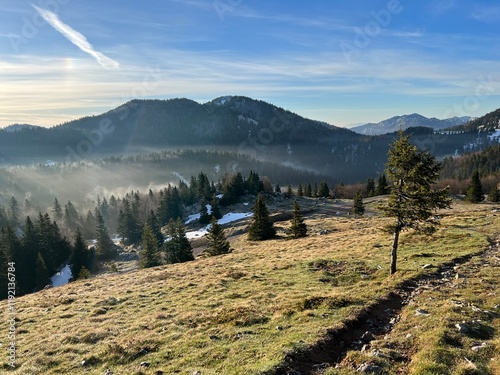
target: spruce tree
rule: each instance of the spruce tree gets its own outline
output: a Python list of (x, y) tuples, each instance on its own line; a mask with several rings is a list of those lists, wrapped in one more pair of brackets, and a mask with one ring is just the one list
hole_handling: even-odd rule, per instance
[(324, 181), (320, 183), (320, 186), (318, 192), (318, 197), (320, 197), (327, 198), (330, 194), (330, 190), (326, 182), (324, 182)]
[(157, 266), (161, 264), (159, 255), (159, 251), (158, 242), (153, 233), (150, 227), (146, 224), (144, 227), (142, 235), (142, 250), (140, 254), (140, 268), (148, 268)]
[(248, 236), (249, 240), (254, 241), (260, 241), (275, 238), (276, 236), (276, 231), (270, 218), (263, 196), (260, 192), (255, 202), (253, 209), (253, 219), (249, 229)]
[(385, 195), (389, 193), (389, 189), (387, 181), (386, 176), (385, 174), (382, 174), (379, 178), (377, 187), (376, 188), (375, 195)]
[(312, 193), (312, 197), (318, 197), (318, 185), (316, 181), (315, 180), (313, 187)]
[(478, 171), (475, 171), (472, 176), (471, 182), (467, 190), (466, 195), (466, 200), (472, 203), (478, 203), (484, 200), (484, 198), (482, 186)]
[(307, 236), (307, 227), (303, 219), (298, 202), (295, 199), (293, 209), (293, 217), (291, 221), (291, 226), (290, 231), (291, 237), (295, 238), (299, 238)]
[(304, 193), (303, 188), (301, 183), (300, 182), (297, 190), (297, 194), (299, 197), (303, 197), (304, 195)]
[(249, 194), (256, 195), (262, 190), (261, 182), (260, 177), (257, 173), (252, 170), (251, 170), (248, 178), (245, 183), (247, 189), (249, 193)]
[(27, 273), (28, 275), (26, 289), (26, 293), (33, 291), (35, 287), (35, 271), (36, 261), (38, 250), (38, 236), (36, 232), (36, 229), (29, 215), (26, 219), (23, 231), (23, 235), (21, 241), (22, 245), (23, 261), (26, 265)]
[(54, 217), (56, 221), (61, 221), (63, 218), (63, 210), (60, 204), (57, 199), (56, 197), (54, 201), (53, 211)]
[(16, 228), (19, 226), (20, 222), (20, 214), (21, 216), (19, 205), (15, 197), (13, 196), (12, 195), (10, 202), (9, 217), (11, 225)]
[(367, 196), (370, 197), (371, 197), (375, 195), (375, 188), (376, 190), (374, 179), (368, 179), (367, 181), (366, 188)]
[(221, 214), (219, 203), (217, 198), (215, 194), (214, 194), (211, 201), (211, 208), (212, 208), (211, 212), (211, 216), (216, 218), (217, 220), (222, 218), (222, 212)]
[(168, 225), (167, 230), (169, 241), (165, 243), (164, 249), (166, 253), (167, 263), (180, 263), (190, 261), (195, 259), (192, 252), (192, 247), (186, 235), (184, 225), (179, 219), (176, 221), (171, 220)]
[(150, 211), (146, 220), (146, 223), (151, 230), (153, 234), (157, 241), (159, 249), (163, 244), (164, 242), (164, 237), (161, 231), (160, 224), (159, 226), (158, 220), (153, 210), (150, 210)]
[(363, 199), (360, 192), (357, 192), (353, 200), (353, 205), (351, 211), (351, 212), (355, 217), (359, 217), (364, 215), (365, 210), (364, 206)]
[(289, 198), (293, 196), (294, 194), (292, 188), (292, 186), (290, 185), (288, 185), (287, 190), (285, 194), (286, 197)]
[(496, 185), (491, 190), (488, 195), (488, 200), (495, 203), (500, 201), (500, 192)]
[(88, 210), (85, 220), (83, 220), (83, 224), (82, 233), (83, 238), (88, 240), (96, 238), (95, 237), (97, 224), (94, 216), (90, 210)]
[(305, 188), (304, 195), (307, 197), (312, 197), (312, 190), (311, 185), (312, 184), (308, 183)]
[(35, 282), (35, 286), (37, 290), (40, 290), (50, 283), (49, 279), (50, 275), (44, 259), (40, 253), (38, 253), (36, 261)]
[(398, 245), (400, 232), (406, 229), (413, 229), (419, 233), (432, 234), (437, 228), (440, 222), (432, 220), (433, 212), (438, 209), (450, 208), (451, 200), (448, 195), (448, 189), (433, 190), (432, 186), (439, 177), (440, 165), (436, 163), (435, 157), (426, 150), (422, 151), (410, 143), (410, 136), (406, 136), (400, 129), (399, 136), (390, 147), (387, 173), (393, 184), (387, 204), (381, 207), (385, 215), (395, 219), (394, 223), (385, 228), (394, 235), (391, 253), (391, 260), (390, 273), (394, 274), (396, 270)]
[(76, 232), (75, 242), (72, 248), (72, 254), (70, 260), (70, 266), (71, 272), (73, 276), (73, 280), (77, 280), (81, 270), (85, 267), (88, 267), (89, 257), (89, 253), (84, 241), (81, 233), (79, 228), (77, 228), (77, 234)]
[(276, 184), (275, 188), (275, 192), (277, 193), (281, 193), (281, 191), (282, 193), (281, 188), (279, 184)]
[(211, 215), (209, 215), (207, 207), (207, 204), (205, 200), (203, 200), (201, 207), (200, 214), (199, 223), (203, 225), (210, 223), (211, 217)]
[(211, 222), (211, 226), (206, 236), (208, 243), (206, 250), (203, 251), (203, 255), (209, 256), (213, 256), (230, 253), (232, 251), (229, 243), (224, 234), (224, 230), (220, 224), (219, 225), (217, 221), (214, 216)]
[(116, 247), (111, 239), (109, 235), (102, 216), (99, 210), (96, 208), (94, 216), (95, 216), (97, 225), (96, 230), (96, 257), (100, 260), (108, 260), (113, 258), (116, 254)]

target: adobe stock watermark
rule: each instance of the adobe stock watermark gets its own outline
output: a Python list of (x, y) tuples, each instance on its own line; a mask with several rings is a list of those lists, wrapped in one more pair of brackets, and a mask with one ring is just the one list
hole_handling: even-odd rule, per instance
[(213, 6), (221, 21), (225, 20), (224, 19), (224, 15), (229, 12), (234, 12), (235, 9), (243, 3), (243, 0), (217, 0), (213, 1)]
[[(109, 116), (102, 119), (96, 128), (83, 132), (84, 137), (74, 146), (68, 145), (64, 148), (67, 152), (65, 162), (68, 164), (72, 162), (80, 162), (90, 157), (96, 148), (100, 146), (106, 137), (110, 136), (116, 128), (112, 120)], [(123, 95), (120, 98), (121, 102), (116, 102), (112, 105), (116, 107), (110, 114), (116, 116), (119, 121), (123, 121), (129, 116), (130, 110), (138, 106), (130, 100), (140, 97), (144, 97), (158, 86), (161, 80), (161, 72), (158, 66), (154, 68), (150, 68), (141, 83), (132, 89), (129, 96)]]
[(389, 0), (385, 8), (378, 11), (373, 10), (370, 12), (371, 20), (366, 23), (364, 27), (354, 27), (354, 34), (352, 41), (342, 41), (339, 46), (347, 62), (352, 62), (352, 56), (358, 54), (370, 45), (373, 39), (379, 36), (384, 28), (388, 27), (391, 22), (393, 17), (403, 12), (404, 8), (400, 1), (401, 0)]
[[(46, 26), (47, 22), (43, 18), (37, 11), (34, 11), (31, 17), (22, 16), (21, 21), (22, 21), (19, 33), (9, 32), (7, 36), (13, 49), (16, 54), (20, 52), (20, 47), (26, 44), (31, 40), (36, 37), (40, 29)], [(66, 5), (72, 0), (39, 0), (37, 5), (56, 14), (60, 11), (61, 5)]]

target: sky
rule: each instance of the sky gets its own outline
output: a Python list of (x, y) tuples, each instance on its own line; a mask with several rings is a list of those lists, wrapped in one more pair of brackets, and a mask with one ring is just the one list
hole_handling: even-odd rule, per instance
[(242, 95), (266, 101), (306, 117), (339, 126), (376, 122), (398, 115), (419, 113), (427, 117), (481, 116), (500, 107), (500, 3), (496, 0), (364, 0), (353, 1), (327, 0), (304, 1), (234, 0), (107, 0), (0, 0), (0, 127), (16, 123), (53, 126), (84, 116), (100, 114), (134, 98), (166, 99), (184, 97), (203, 103), (224, 95)]

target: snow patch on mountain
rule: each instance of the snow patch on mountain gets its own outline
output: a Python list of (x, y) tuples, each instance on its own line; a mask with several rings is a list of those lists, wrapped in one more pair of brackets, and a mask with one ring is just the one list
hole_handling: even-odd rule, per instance
[(260, 123), (259, 122), (251, 118), (246, 117), (242, 115), (239, 115), (238, 118), (239, 121), (248, 122), (246, 123), (252, 124), (256, 126)]

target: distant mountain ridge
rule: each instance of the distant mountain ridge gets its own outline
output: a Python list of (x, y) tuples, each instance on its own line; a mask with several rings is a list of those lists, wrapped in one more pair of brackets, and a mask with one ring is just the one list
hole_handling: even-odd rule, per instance
[(477, 132), (494, 132), (500, 129), (500, 109), (498, 109), (478, 118), (472, 119), (464, 124), (461, 124), (457, 126), (452, 127), (448, 130), (456, 131)]
[(317, 173), (344, 182), (362, 181), (382, 173), (385, 169), (389, 144), (396, 138), (400, 126), (413, 135), (412, 142), (420, 148), (428, 148), (437, 156), (459, 155), (465, 152), (481, 150), (490, 145), (498, 143), (498, 138), (488, 133), (452, 132), (440, 134), (428, 125), (439, 120), (440, 126), (448, 128), (463, 119), (438, 120), (425, 118), (417, 114), (392, 118), (386, 128), (387, 134), (371, 136), (357, 133), (351, 130), (306, 118), (266, 102), (242, 96), (224, 96), (202, 104), (186, 98), (163, 100), (133, 100), (103, 114), (85, 117), (49, 128), (39, 127), (21, 127), (18, 132), (0, 131), (0, 165), (30, 164), (37, 163), (54, 165), (58, 163), (70, 163), (119, 155), (130, 156), (168, 150), (207, 150), (227, 154), (227, 165), (234, 165), (234, 155), (246, 155), (258, 161), (266, 161), (285, 166)]
[(27, 129), (39, 128), (40, 126), (28, 124), (13, 124), (0, 129), (0, 131), (11, 132), (15, 132)]
[(396, 116), (378, 123), (370, 123), (350, 128), (352, 130), (360, 134), (369, 135), (378, 135), (390, 133), (397, 131), (401, 129), (405, 130), (411, 127), (429, 127), (435, 130), (439, 130), (463, 124), (472, 119), (468, 116), (458, 117), (454, 117), (442, 120), (435, 118), (428, 118), (414, 112), (413, 114), (400, 116)]

